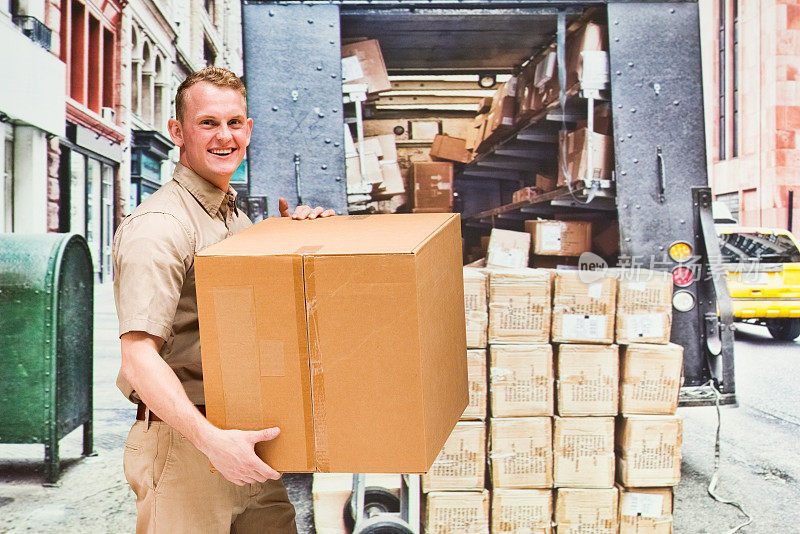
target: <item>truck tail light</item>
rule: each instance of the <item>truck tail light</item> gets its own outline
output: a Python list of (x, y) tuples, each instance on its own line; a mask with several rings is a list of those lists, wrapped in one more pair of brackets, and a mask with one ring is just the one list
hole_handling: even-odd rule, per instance
[(690, 285), (694, 282), (692, 270), (684, 266), (678, 266), (672, 271), (673, 283), (677, 286), (682, 288)]
[(669, 255), (674, 262), (682, 263), (687, 261), (692, 258), (693, 249), (688, 243), (680, 241), (681, 242), (677, 242), (670, 246), (669, 251)]
[(672, 300), (673, 306), (677, 311), (684, 312), (692, 310), (695, 306), (696, 300), (693, 294), (688, 291), (680, 290), (674, 293)]

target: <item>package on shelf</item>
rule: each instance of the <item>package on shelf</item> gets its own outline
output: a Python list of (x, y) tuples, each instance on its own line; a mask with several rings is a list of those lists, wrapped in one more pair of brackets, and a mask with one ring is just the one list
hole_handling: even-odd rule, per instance
[(351, 43), (343, 45), (341, 50), (342, 64), (342, 78), (344, 84), (368, 84), (367, 92), (372, 94), (390, 90), (391, 84), (381, 50), (379, 42), (373, 39)]
[(540, 194), (539, 188), (534, 187), (524, 187), (512, 193), (512, 202), (515, 203), (527, 201), (531, 201)]
[(593, 223), (592, 250), (610, 263), (612, 258), (619, 255), (620, 251), (620, 242), (619, 223), (615, 220), (595, 220)]
[(464, 163), (468, 163), (472, 157), (466, 146), (466, 140), (441, 134), (437, 134), (434, 138), (430, 151), (430, 157), (435, 160), (444, 160)]
[(673, 518), (673, 489), (668, 487), (656, 488), (626, 488), (617, 484), (619, 495), (619, 534), (672, 534)]
[(546, 256), (532, 255), (530, 261), (531, 266), (538, 269), (576, 270), (578, 271), (579, 257), (565, 256)]
[(604, 488), (613, 487), (615, 462), (614, 449), (614, 417), (554, 417), (553, 428), (554, 480), (555, 487)]
[(619, 400), (619, 353), (617, 345), (567, 344), (558, 345), (556, 361), (557, 389), (557, 411), (560, 416), (614, 416), (618, 414)]
[(637, 415), (618, 418), (616, 433), (617, 465), (617, 480), (626, 487), (644, 487), (673, 486), (679, 484), (681, 471), (682, 420), (679, 416)]
[(553, 390), (554, 378), (552, 345), (541, 343), (539, 344), (496, 344), (490, 346), (490, 391), (492, 411), (492, 417), (552, 416), (554, 412), (554, 397)]
[(524, 121), (533, 117), (538, 111), (535, 107), (533, 95), (534, 89), (533, 85), (536, 65), (533, 61), (529, 61), (521, 70), (517, 80), (516, 94), (517, 98), (517, 121)]
[(466, 140), (465, 147), (472, 152), (476, 152), (478, 147), (482, 142), (487, 121), (488, 111), (478, 114), (473, 121), (471, 126), (468, 130), (468, 134)]
[[(613, 126), (612, 115), (612, 110), (606, 105), (598, 104), (594, 106), (593, 121), (593, 131), (603, 135), (611, 135)], [(576, 123), (576, 129), (588, 127), (588, 120), (584, 119)]]
[(569, 34), (566, 42), (565, 59), (567, 75), (565, 84), (569, 92), (574, 91), (574, 87), (582, 78), (584, 62), (582, 56), (582, 52), (600, 51), (607, 50), (607, 25), (592, 21), (589, 21)]
[(571, 256), (579, 256), (584, 253), (591, 250), (592, 242), (592, 223), (587, 221), (536, 220), (526, 220), (524, 229), (531, 235), (533, 254), (538, 255)]
[(505, 83), (499, 87), (495, 93), (491, 109), (487, 116), (487, 123), (485, 129), (483, 141), (478, 148), (480, 151), (492, 143), (497, 137), (501, 133), (509, 130), (514, 126), (516, 118), (516, 91), (517, 81), (516, 77), (512, 77)]
[(581, 534), (585, 533), (600, 534), (618, 534), (618, 507), (619, 497), (617, 488), (613, 487), (605, 489), (560, 488), (556, 490), (554, 519), (557, 534)]
[(489, 343), (548, 343), (550, 334), (552, 270), (524, 268), (522, 269), (492, 269), (489, 274), (489, 326), (488, 333)]
[(486, 447), (485, 426), (483, 422), (458, 422), (453, 430), (429, 471), (422, 476), (422, 487), (425, 492), (440, 490), (475, 490), (484, 488), (485, 477)]
[(488, 276), (480, 269), (465, 266), (463, 270), (466, 322), (467, 348), (485, 348), (487, 344), (488, 315), (487, 294)]
[(667, 272), (635, 268), (610, 269), (608, 273), (617, 279), (617, 302), (616, 335), (617, 343), (623, 344), (634, 343), (669, 343), (671, 334), (673, 282), (671, 274)]
[(598, 279), (594, 273), (576, 271), (556, 270), (553, 300), (552, 341), (559, 343), (592, 343), (611, 344), (614, 340), (614, 329), (616, 293), (616, 280), (612, 277), (600, 275)]
[[(377, 154), (373, 153), (365, 153), (361, 156), (357, 155), (346, 158), (346, 172), (348, 188), (360, 187), (364, 185), (372, 186), (374, 184), (380, 184), (383, 180), (383, 175), (379, 158)], [(362, 157), (364, 166), (364, 173), (362, 176), (361, 167), (361, 161)]]
[(469, 403), (461, 417), (462, 420), (482, 420), (486, 419), (487, 413), (487, 386), (486, 365), (487, 361), (485, 349), (467, 349), (467, 364), (469, 391)]
[(558, 75), (556, 67), (556, 52), (555, 48), (550, 48), (536, 58), (536, 65), (534, 69), (534, 85), (532, 97), (532, 109), (538, 111), (547, 107), (558, 100), (560, 87)]
[[(312, 480), (312, 490), (314, 523), (317, 534), (343, 534), (347, 531), (343, 519), (342, 511), (347, 500), (351, 496), (352, 490), (353, 475), (342, 473), (314, 473)], [(401, 475), (393, 474), (366, 474), (365, 479), (366, 486), (375, 486), (387, 489), (399, 497), (399, 490), (401, 483)]]
[(540, 174), (537, 174), (535, 178), (535, 185), (539, 190), (543, 192), (547, 192), (555, 190), (557, 186), (557, 178)]
[(485, 114), (489, 112), (491, 108), (493, 101), (493, 97), (485, 97), (481, 99), (477, 112), (479, 114)]
[(405, 193), (405, 184), (402, 173), (398, 162), (394, 161), (395, 162), (381, 162), (380, 165), (382, 180), (382, 193), (385, 194), (395, 195)]
[(650, 414), (671, 415), (676, 413), (681, 384), (683, 357), (683, 346), (671, 343), (666, 345), (650, 344), (634, 344), (620, 346), (620, 413), (624, 415)]
[(553, 483), (552, 419), (548, 417), (516, 417), (512, 418), (491, 418), (490, 423), (490, 461), (491, 477), (493, 488), (551, 488)]
[(535, 534), (552, 534), (551, 520), (553, 512), (553, 491), (548, 489), (496, 489), (492, 490), (492, 524), (491, 532), (495, 534), (507, 533), (512, 534), (522, 533)]
[(492, 268), (497, 267), (514, 269), (527, 267), (530, 244), (530, 236), (525, 232), (519, 232), (492, 228), (487, 254), (487, 267)]
[[(613, 139), (609, 136), (592, 132), (590, 135), (587, 128), (581, 128), (571, 132), (560, 132), (559, 137), (558, 182), (559, 186), (580, 181), (588, 182), (594, 179), (603, 180), (611, 179), (614, 166)], [(589, 137), (591, 137), (591, 152), (589, 145)]]
[(439, 209), (446, 211), (451, 211), (453, 204), (453, 164), (449, 162), (414, 162), (413, 167), (414, 189), (414, 208)]
[(462, 491), (432, 492), (427, 494), (425, 517), (425, 534), (454, 534), (458, 533), (479, 534), (489, 534), (489, 518), (490, 496), (487, 490), (479, 491)]

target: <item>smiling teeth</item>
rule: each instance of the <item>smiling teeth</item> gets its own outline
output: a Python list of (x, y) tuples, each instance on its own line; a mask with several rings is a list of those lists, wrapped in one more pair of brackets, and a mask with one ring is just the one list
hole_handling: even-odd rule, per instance
[(229, 149), (215, 150), (213, 148), (210, 152), (217, 155), (227, 155), (233, 152), (233, 149)]

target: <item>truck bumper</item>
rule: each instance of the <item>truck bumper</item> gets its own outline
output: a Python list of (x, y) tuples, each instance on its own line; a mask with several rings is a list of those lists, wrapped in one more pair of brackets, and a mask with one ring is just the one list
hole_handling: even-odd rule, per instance
[(800, 318), (800, 300), (795, 299), (787, 300), (758, 300), (746, 298), (732, 298), (734, 316), (739, 319), (756, 318)]

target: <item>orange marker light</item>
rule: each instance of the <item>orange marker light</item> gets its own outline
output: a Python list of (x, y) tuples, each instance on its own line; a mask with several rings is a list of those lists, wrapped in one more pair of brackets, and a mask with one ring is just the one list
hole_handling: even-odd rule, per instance
[(669, 256), (675, 261), (680, 263), (688, 261), (692, 256), (693, 251), (691, 246), (685, 242), (675, 242), (669, 249)]

